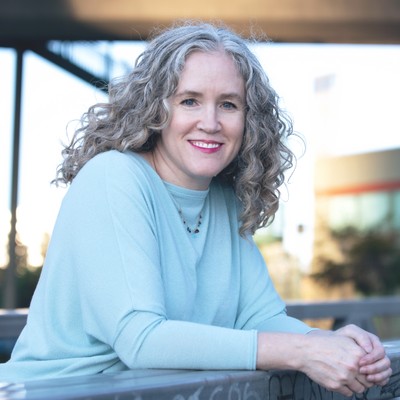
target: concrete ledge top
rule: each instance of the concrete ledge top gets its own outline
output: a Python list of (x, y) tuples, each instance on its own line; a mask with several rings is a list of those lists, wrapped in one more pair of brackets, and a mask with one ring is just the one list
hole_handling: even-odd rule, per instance
[[(183, 400), (187, 399), (196, 400), (244, 399), (251, 400), (265, 399), (272, 400), (293, 400), (297, 399), (316, 400), (322, 399), (337, 400), (349, 399), (335, 393), (331, 392), (314, 383), (304, 374), (294, 371), (203, 371), (181, 370), (133, 370), (110, 374), (62, 378), (34, 381), (18, 384), (9, 383), (0, 381), (0, 400), (30, 399), (35, 400), (105, 399), (120, 400), (126, 399), (139, 400)], [(364, 393), (362, 399), (367, 400), (377, 400), (392, 399), (400, 394), (400, 341), (393, 341), (384, 343), (388, 354), (392, 361), (393, 374), (391, 379), (385, 387), (373, 387)], [(360, 396), (353, 396), (353, 400), (360, 399)]]

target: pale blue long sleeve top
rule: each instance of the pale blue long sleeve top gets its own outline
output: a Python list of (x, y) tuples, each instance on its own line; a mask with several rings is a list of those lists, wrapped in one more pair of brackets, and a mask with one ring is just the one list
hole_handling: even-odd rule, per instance
[[(256, 369), (257, 331), (273, 331), (307, 333), (310, 327), (286, 315), (285, 305), (275, 290), (262, 257), (251, 237), (239, 237), (238, 204), (232, 189), (214, 180), (207, 191), (190, 190), (164, 183), (141, 155), (130, 152), (107, 151), (91, 159), (81, 170), (65, 195), (55, 226), (40, 279), (29, 310), (28, 321), (17, 342), (10, 361), (0, 365), (0, 381), (16, 382), (54, 377), (93, 374), (139, 368), (216, 369)], [(199, 234), (190, 234), (185, 228), (197, 224), (200, 213), (202, 217)], [(182, 209), (186, 225), (182, 221), (178, 208)]]

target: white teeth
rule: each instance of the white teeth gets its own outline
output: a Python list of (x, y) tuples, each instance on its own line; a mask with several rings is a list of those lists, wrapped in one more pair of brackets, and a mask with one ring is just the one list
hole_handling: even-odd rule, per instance
[(205, 148), (216, 148), (220, 146), (218, 143), (207, 143), (200, 141), (194, 141), (192, 142), (195, 146)]

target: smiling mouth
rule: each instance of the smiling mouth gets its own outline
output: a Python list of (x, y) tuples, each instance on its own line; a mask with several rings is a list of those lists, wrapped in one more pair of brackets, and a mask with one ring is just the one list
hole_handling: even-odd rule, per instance
[(194, 146), (206, 149), (215, 149), (220, 147), (222, 145), (219, 143), (212, 142), (195, 141), (191, 141), (191, 142)]

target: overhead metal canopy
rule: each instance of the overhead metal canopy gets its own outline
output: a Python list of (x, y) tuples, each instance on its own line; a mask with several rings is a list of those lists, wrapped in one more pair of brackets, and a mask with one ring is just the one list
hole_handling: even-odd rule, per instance
[(219, 20), (247, 36), (253, 31), (266, 33), (273, 41), (296, 42), (350, 43), (400, 43), (400, 0), (204, 0), (200, 1), (172, 0), (0, 0), (0, 45), (12, 42), (48, 40), (54, 39), (65, 40), (127, 40), (146, 39), (155, 26), (165, 27), (180, 19)]

